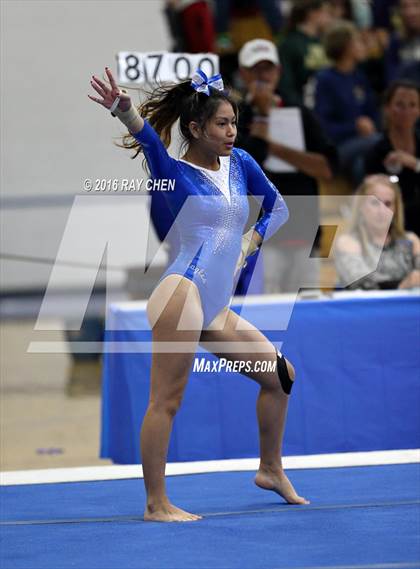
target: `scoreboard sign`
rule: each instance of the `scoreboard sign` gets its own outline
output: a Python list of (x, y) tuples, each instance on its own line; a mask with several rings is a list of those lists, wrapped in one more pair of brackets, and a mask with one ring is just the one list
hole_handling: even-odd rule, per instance
[(211, 53), (192, 54), (188, 53), (154, 52), (143, 53), (137, 52), (118, 52), (117, 57), (118, 83), (137, 85), (160, 82), (180, 82), (191, 78), (196, 69), (200, 69), (209, 77), (219, 73), (219, 59), (218, 55)]

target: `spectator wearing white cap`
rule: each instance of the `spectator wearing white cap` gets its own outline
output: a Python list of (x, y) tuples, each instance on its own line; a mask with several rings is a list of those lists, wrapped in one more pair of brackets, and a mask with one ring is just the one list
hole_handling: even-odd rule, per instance
[(279, 66), (280, 61), (277, 48), (273, 42), (263, 39), (255, 39), (244, 44), (239, 53), (239, 63), (240, 67), (250, 68), (262, 61), (267, 61)]
[[(248, 129), (250, 125), (250, 133), (248, 133), (246, 142), (247, 150), (261, 165), (268, 153), (268, 143), (266, 139), (268, 123), (267, 118), (271, 107), (281, 106), (281, 98), (276, 92), (281, 70), (279, 57), (277, 48), (274, 43), (264, 39), (255, 39), (244, 44), (238, 55), (240, 74), (245, 87), (245, 104), (243, 110), (245, 112), (244, 123)], [(252, 113), (252, 126), (250, 123), (248, 115), (251, 107)]]
[[(244, 101), (240, 108), (237, 145), (248, 151), (263, 168), (266, 160), (270, 155), (277, 157), (295, 168), (294, 172), (274, 172), (264, 169), (265, 173), (281, 191), (289, 207), (290, 217), (288, 224), (283, 227), (276, 242), (265, 244), (264, 251), (265, 291), (269, 293), (286, 292), (295, 292), (302, 281), (313, 282), (319, 279), (316, 263), (307, 264), (308, 243), (313, 246), (313, 233), (309, 234), (310, 228), (318, 223), (319, 215), (317, 206), (318, 186), (318, 179), (330, 179), (337, 160), (335, 149), (325, 136), (319, 124), (310, 111), (303, 106), (298, 108), (302, 125), (305, 149), (298, 150), (287, 145), (288, 133), (284, 132), (284, 143), (275, 142), (270, 138), (269, 129), (270, 115), (273, 109), (286, 107), (277, 89), (281, 74), (281, 66), (277, 46), (268, 40), (256, 39), (245, 44), (238, 54), (240, 75), (244, 84)], [(301, 200), (299, 208), (296, 200), (288, 200), (288, 196), (315, 196), (306, 202)], [(304, 274), (309, 268), (311, 264), (311, 274)]]

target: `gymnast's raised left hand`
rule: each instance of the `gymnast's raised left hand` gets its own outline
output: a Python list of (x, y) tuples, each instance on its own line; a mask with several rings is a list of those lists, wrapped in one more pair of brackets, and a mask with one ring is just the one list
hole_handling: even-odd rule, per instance
[(123, 112), (128, 110), (132, 104), (129, 96), (120, 89), (116, 83), (112, 73), (110, 69), (106, 66), (105, 71), (109, 80), (110, 86), (94, 75), (92, 75), (90, 83), (93, 88), (102, 98), (102, 99), (88, 95), (91, 100), (103, 106), (109, 110), (118, 96), (120, 99), (118, 106), (119, 110)]
[(124, 124), (132, 134), (138, 132), (143, 128), (144, 123), (136, 108), (132, 103), (131, 99), (123, 90), (119, 88), (110, 69), (106, 66), (105, 72), (109, 80), (109, 86), (93, 74), (90, 82), (94, 90), (102, 97), (98, 98), (88, 94), (90, 99), (106, 108)]

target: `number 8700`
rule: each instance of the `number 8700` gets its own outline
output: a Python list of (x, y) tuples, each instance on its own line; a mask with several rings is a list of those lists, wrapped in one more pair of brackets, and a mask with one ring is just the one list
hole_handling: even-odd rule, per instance
[(201, 69), (209, 77), (219, 72), (219, 59), (216, 54), (208, 53), (197, 54), (183, 53), (156, 52), (148, 53), (126, 52), (121, 52), (117, 54), (118, 82), (126, 84), (137, 84), (163, 82), (179, 82), (190, 78), (196, 69)]

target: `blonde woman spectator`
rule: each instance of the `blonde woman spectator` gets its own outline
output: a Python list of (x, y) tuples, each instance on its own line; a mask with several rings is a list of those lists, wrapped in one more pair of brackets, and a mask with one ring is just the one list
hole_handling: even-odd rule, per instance
[(357, 191), (349, 231), (338, 239), (335, 263), (340, 282), (352, 282), (348, 289), (386, 289), (393, 288), (406, 289), (420, 286), (420, 240), (416, 234), (405, 231), (401, 195), (398, 185), (391, 182), (387, 176), (380, 174), (367, 177)]

